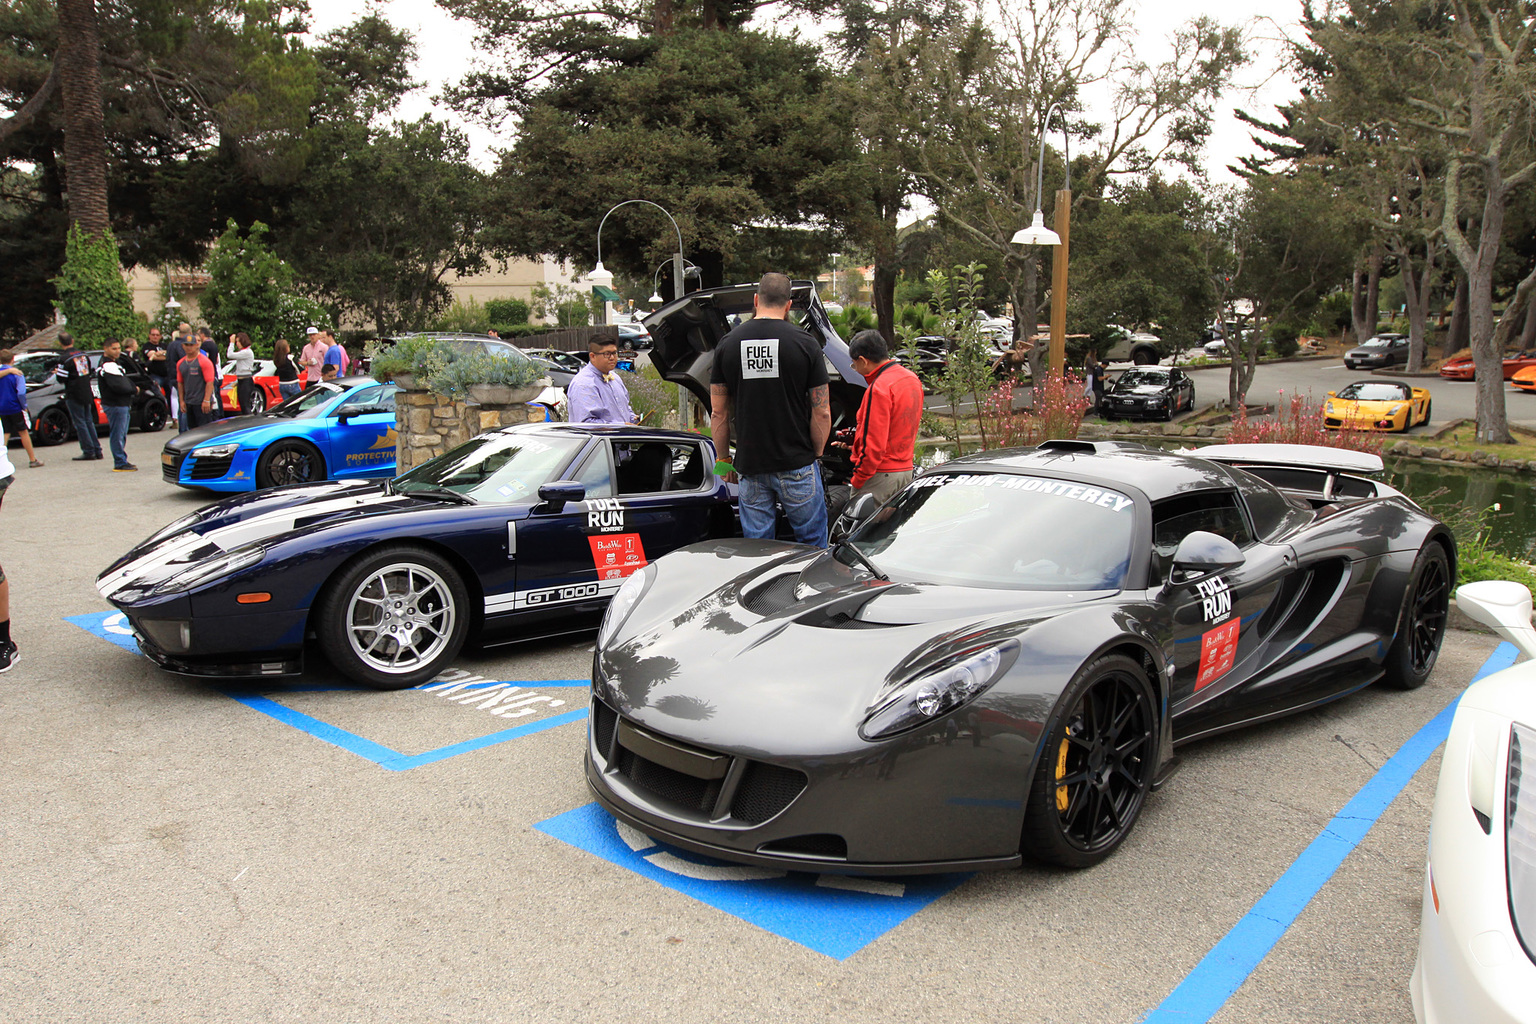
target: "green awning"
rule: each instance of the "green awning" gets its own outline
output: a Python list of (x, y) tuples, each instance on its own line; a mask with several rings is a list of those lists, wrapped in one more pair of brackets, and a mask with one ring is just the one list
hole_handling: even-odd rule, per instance
[(594, 285), (592, 290), (595, 295), (606, 302), (621, 302), (623, 301), (620, 295), (612, 289), (602, 285)]

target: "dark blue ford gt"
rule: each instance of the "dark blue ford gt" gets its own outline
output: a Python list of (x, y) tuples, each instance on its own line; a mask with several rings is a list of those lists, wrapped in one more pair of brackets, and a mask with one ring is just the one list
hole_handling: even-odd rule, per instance
[(434, 677), (471, 638), (481, 642), (590, 629), (625, 578), (667, 552), (705, 538), (729, 536), (737, 530), (731, 488), (714, 474), (715, 452), (705, 436), (668, 430), (573, 424), (524, 424), (484, 434), (391, 480), (303, 484), (226, 498), (170, 524), (107, 568), (96, 581), (99, 592), (127, 615), (143, 652), (170, 671), (203, 676), (283, 676), (302, 672), (307, 642), (312, 639), (335, 667), (354, 680), (383, 689), (405, 688)]

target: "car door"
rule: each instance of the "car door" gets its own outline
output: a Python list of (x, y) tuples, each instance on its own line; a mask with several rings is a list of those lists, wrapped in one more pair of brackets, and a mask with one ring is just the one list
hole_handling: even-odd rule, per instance
[(396, 460), (396, 418), (394, 404), (395, 384), (388, 383), (364, 386), (349, 393), (328, 410), (325, 417), (324, 443), (331, 478), (342, 480), (394, 476)]
[[(620, 556), (634, 558), (630, 548), (639, 545), (647, 562), (682, 546), (708, 538), (718, 503), (714, 496), (713, 455), (702, 440), (623, 437), (608, 440), (614, 471), (614, 493), (625, 512), (625, 532), (636, 535)], [(598, 541), (593, 554), (600, 554), (599, 571), (610, 570), (611, 541)]]
[(1212, 720), (1223, 720), (1235, 705), (1247, 703), (1238, 698), (1263, 657), (1263, 616), (1281, 595), (1283, 581), (1295, 568), (1295, 556), (1289, 545), (1257, 540), (1235, 491), (1198, 491), (1153, 505), (1153, 563), (1151, 580), (1166, 581), (1174, 549), (1185, 536), (1199, 529), (1230, 539), (1244, 555), (1244, 564), (1196, 583), (1165, 588), (1163, 595), (1172, 623), (1173, 669), (1169, 695), (1177, 736), (1210, 728)]
[[(620, 556), (627, 524), (625, 509), (613, 495), (613, 473), (606, 440), (594, 437), (555, 478), (578, 480), (588, 489), (583, 501), (535, 504), (529, 514), (511, 526), (516, 555), (516, 610), (536, 619), (569, 615), (576, 626), (600, 612), (626, 576), (646, 564), (639, 551), (627, 560)], [(599, 538), (606, 538), (615, 557), (606, 567), (609, 571), (599, 573)]]

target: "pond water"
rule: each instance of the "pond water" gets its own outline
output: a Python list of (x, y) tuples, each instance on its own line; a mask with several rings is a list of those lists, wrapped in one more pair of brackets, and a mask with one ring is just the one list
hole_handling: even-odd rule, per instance
[[(1476, 527), (1474, 516), (1499, 504), (1499, 511), (1485, 511), (1484, 520), (1491, 546), (1508, 556), (1536, 563), (1536, 488), (1530, 475), (1495, 471), (1482, 468), (1386, 457), (1385, 480), (1452, 525), (1460, 541), (1466, 539)], [(926, 468), (954, 457), (953, 444), (919, 449), (919, 465)], [(1168, 447), (1181, 446), (1183, 442), (1173, 442)]]

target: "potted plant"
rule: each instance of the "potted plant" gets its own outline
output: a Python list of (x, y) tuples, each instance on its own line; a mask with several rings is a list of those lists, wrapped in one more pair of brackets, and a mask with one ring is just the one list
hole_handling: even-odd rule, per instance
[(377, 380), (385, 382), (391, 381), (406, 389), (416, 389), (427, 377), (432, 359), (443, 346), (434, 338), (409, 336), (396, 341), (377, 339), (368, 343), (367, 348), (371, 375)]
[(442, 395), (469, 399), (483, 405), (509, 405), (525, 403), (536, 397), (549, 383), (541, 368), (530, 360), (507, 357), (496, 357), (480, 352), (464, 354), (450, 351), (439, 351), (430, 357), (426, 380), (431, 390)]

